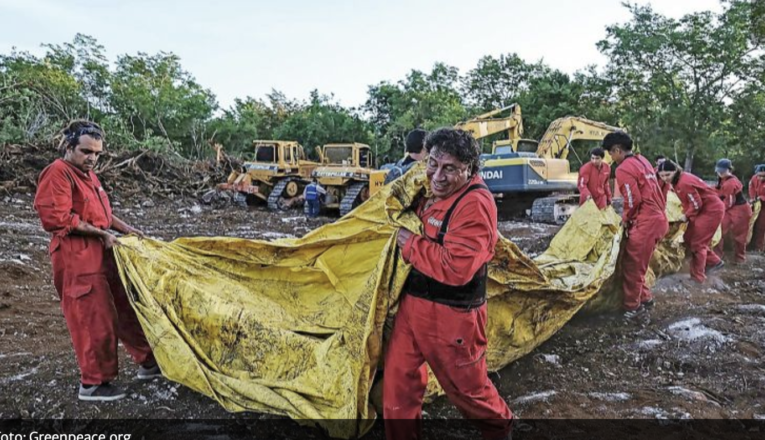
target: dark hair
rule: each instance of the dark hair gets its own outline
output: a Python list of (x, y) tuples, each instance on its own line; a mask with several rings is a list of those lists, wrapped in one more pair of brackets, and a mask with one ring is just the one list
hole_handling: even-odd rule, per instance
[(420, 153), (424, 148), (424, 142), (428, 134), (428, 132), (422, 129), (414, 129), (408, 133), (405, 141), (406, 149), (406, 153)]
[(662, 155), (657, 155), (654, 160), (656, 162), (657, 162), (662, 159), (665, 159), (666, 161), (666, 156)]
[(755, 167), (755, 173), (765, 172), (765, 164), (760, 164)]
[(105, 138), (105, 132), (97, 123), (90, 121), (82, 119), (72, 121), (59, 133), (62, 138), (59, 144), (59, 149), (62, 153), (67, 149), (76, 147), (79, 143), (80, 136), (87, 135), (92, 137), (97, 140), (101, 140)]
[(602, 146), (605, 150), (610, 152), (614, 146), (619, 146), (623, 150), (627, 151), (631, 151), (633, 146), (633, 142), (630, 136), (626, 133), (622, 131), (615, 131), (617, 132), (610, 133), (605, 136), (602, 142)]
[(469, 168), (471, 176), (478, 172), (480, 165), (480, 148), (477, 142), (469, 132), (459, 129), (455, 129), (446, 127), (435, 130), (428, 135), (425, 141), (425, 146), (430, 154), (435, 147), (439, 152), (452, 155), (461, 162), (467, 164)]
[(672, 161), (668, 160), (665, 160), (665, 161), (659, 164), (658, 167), (658, 171), (675, 171), (679, 169), (679, 166)]
[(600, 147), (596, 147), (591, 150), (590, 153), (591, 156), (599, 156), (600, 158), (604, 158), (605, 156), (605, 151), (604, 149)]

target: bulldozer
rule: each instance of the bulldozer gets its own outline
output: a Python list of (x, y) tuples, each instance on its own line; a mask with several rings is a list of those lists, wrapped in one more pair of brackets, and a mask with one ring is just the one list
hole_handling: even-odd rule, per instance
[[(528, 211), (533, 221), (556, 224), (563, 224), (578, 206), (577, 187), (578, 173), (572, 173), (568, 158), (570, 153), (576, 154), (571, 143), (578, 140), (602, 140), (607, 134), (623, 129), (581, 117), (568, 116), (553, 121), (539, 142), (531, 140), (524, 140), (523, 144), (494, 146), (492, 154), (481, 155), (482, 166), (480, 173), (492, 193), (505, 204), (510, 205), (514, 211)], [(606, 153), (606, 162), (611, 164), (611, 158)]]
[(257, 140), (253, 142), (254, 152), (253, 160), (244, 162), (242, 172), (233, 171), (229, 176), (226, 183), (218, 185), (218, 190), (229, 190), (234, 192), (234, 200), (238, 205), (246, 206), (251, 201), (258, 199), (265, 201), (269, 209), (273, 211), (285, 210), (302, 202), (303, 189), (310, 181), (311, 174), (320, 163), (307, 160), (302, 146), (295, 141)]
[[(370, 177), (375, 171), (373, 167), (374, 162), (371, 147), (365, 144), (357, 143), (344, 143), (342, 144), (326, 144), (320, 149), (321, 155), (321, 165), (313, 170), (311, 176), (317, 179), (318, 183), (324, 187), (326, 192), (323, 208), (331, 210), (338, 209), (341, 216), (344, 216), (365, 201), (370, 197)], [(385, 174), (377, 172), (377, 176)]]

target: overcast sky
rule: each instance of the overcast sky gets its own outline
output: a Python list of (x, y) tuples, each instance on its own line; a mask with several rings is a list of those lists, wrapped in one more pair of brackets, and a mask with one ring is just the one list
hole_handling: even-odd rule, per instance
[[(7, 53), (14, 47), (42, 55), (40, 44), (70, 42), (77, 32), (95, 37), (105, 48), (111, 60), (124, 53), (171, 51), (180, 56), (183, 65), (203, 86), (212, 90), (222, 108), (230, 105), (235, 97), (262, 97), (272, 89), (283, 91), (290, 97), (305, 99), (311, 89), (334, 94), (343, 105), (354, 106), (364, 103), (368, 86), (384, 80), (397, 81), (412, 69), (429, 70), (437, 60), (458, 67), (462, 73), (474, 67), (481, 56), (515, 52), (528, 61), (543, 59), (550, 66), (571, 73), (589, 64), (604, 64), (594, 44), (604, 37), (607, 25), (628, 21), (629, 15), (619, 0), (461, 0), (396, 0), (376, 1), (326, 0), (232, 1), (220, 0), (126, 0), (0, 0), (0, 52)], [(718, 0), (657, 0), (650, 2), (658, 12), (674, 17), (698, 10), (721, 10)]]

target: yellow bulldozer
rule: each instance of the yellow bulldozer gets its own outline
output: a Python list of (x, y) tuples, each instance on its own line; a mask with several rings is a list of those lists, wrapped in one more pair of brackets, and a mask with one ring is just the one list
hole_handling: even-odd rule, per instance
[(321, 149), (321, 165), (313, 170), (312, 175), (326, 191), (323, 208), (331, 210), (338, 209), (342, 217), (369, 198), (371, 177), (374, 173), (378, 178), (381, 174), (384, 180), (384, 174), (374, 169), (374, 162), (373, 153), (370, 146), (359, 143), (345, 143), (341, 144), (326, 144)]
[(251, 160), (244, 162), (242, 172), (234, 171), (229, 175), (226, 183), (218, 185), (218, 190), (228, 190), (234, 192), (234, 201), (238, 204), (246, 206), (249, 201), (260, 199), (266, 202), (269, 209), (275, 211), (287, 209), (302, 202), (302, 195), (305, 187), (310, 181), (311, 174), (320, 164), (307, 160), (302, 146), (295, 141), (257, 140), (253, 142), (254, 154)]

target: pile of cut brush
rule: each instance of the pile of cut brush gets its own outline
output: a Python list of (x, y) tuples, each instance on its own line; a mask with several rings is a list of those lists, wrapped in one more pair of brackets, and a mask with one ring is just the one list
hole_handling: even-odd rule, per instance
[[(137, 197), (155, 199), (172, 199), (197, 198), (218, 183), (224, 182), (231, 170), (239, 170), (241, 162), (224, 154), (219, 164), (214, 160), (193, 161), (148, 150), (138, 150), (122, 151), (107, 151), (99, 160), (95, 172), (111, 197), (118, 200)], [(57, 158), (61, 157), (56, 148), (42, 145), (4, 145), (0, 151), (0, 194), (12, 195), (33, 194), (36, 190), (38, 176), (43, 169)]]

